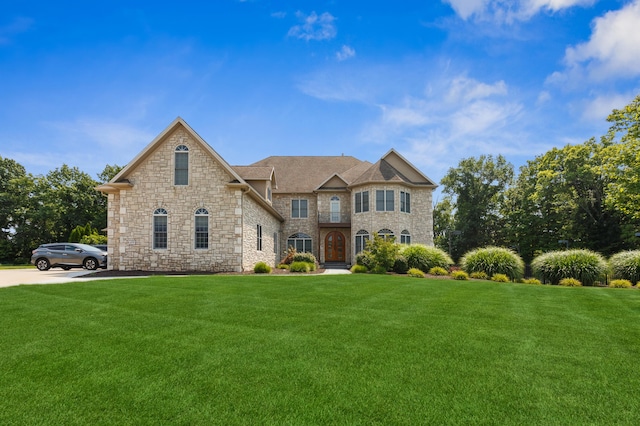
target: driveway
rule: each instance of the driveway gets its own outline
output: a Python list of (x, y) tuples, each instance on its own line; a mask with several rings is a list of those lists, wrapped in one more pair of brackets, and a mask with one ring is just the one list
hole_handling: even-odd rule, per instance
[(52, 284), (63, 283), (71, 281), (82, 281), (84, 280), (76, 278), (92, 272), (82, 269), (78, 269), (66, 271), (56, 268), (45, 271), (40, 271), (34, 268), (16, 269), (0, 270), (0, 287), (4, 287), (13, 286), (21, 284)]

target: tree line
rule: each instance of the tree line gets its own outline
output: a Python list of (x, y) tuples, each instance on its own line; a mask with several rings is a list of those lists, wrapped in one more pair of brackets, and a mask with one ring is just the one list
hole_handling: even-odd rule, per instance
[(22, 263), (30, 258), (32, 250), (42, 243), (62, 241), (67, 241), (76, 227), (89, 225), (93, 229), (103, 230), (106, 226), (107, 214), (107, 198), (94, 188), (100, 184), (107, 182), (121, 170), (121, 166), (107, 165), (101, 173), (97, 175), (97, 180), (75, 167), (70, 167), (65, 164), (43, 176), (35, 176), (27, 172), (23, 166), (14, 160), (0, 157), (0, 263)]
[(508, 247), (518, 252), (527, 263), (539, 253), (566, 248), (586, 248), (606, 255), (640, 247), (640, 136), (640, 94), (630, 104), (619, 110), (613, 110), (606, 120), (612, 124), (606, 134), (579, 144), (552, 149), (523, 165), (516, 176), (513, 165), (500, 156), (485, 155), (461, 160), (457, 167), (450, 168), (441, 182), (445, 198), (436, 204), (434, 211), (434, 229), (436, 245), (450, 252), (455, 260), (473, 248), (492, 245)]

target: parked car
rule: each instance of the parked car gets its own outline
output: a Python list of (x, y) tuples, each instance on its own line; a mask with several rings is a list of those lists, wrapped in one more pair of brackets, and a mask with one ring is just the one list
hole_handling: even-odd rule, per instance
[(105, 244), (92, 244), (92, 246), (97, 248), (104, 252), (107, 252), (107, 245)]
[(35, 265), (40, 271), (45, 271), (53, 267), (60, 267), (65, 270), (68, 270), (75, 267), (82, 267), (89, 270), (93, 270), (107, 267), (107, 252), (90, 245), (75, 243), (51, 243), (41, 245), (36, 249), (32, 251), (31, 263)]

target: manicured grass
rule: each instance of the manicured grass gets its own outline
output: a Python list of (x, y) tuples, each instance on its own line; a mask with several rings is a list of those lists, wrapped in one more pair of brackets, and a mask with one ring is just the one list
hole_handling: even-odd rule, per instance
[(408, 424), (636, 424), (640, 417), (638, 359), (640, 351), (640, 291), (599, 288), (566, 288), (471, 281), (435, 280), (357, 274), (348, 276), (219, 276), (159, 277), (51, 285), (0, 288), (0, 424)]

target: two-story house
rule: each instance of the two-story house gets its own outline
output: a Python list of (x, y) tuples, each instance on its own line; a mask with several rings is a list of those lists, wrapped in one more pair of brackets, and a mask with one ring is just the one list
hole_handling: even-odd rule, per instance
[(321, 263), (352, 263), (374, 233), (405, 243), (433, 244), (432, 192), (437, 185), (392, 148), (375, 164), (349, 156), (271, 156), (247, 166), (231, 166), (182, 119), (178, 117), (109, 182), (96, 188), (108, 195), (108, 268), (119, 270), (197, 271), (250, 271), (259, 260), (275, 267), (289, 246), (313, 253)]

